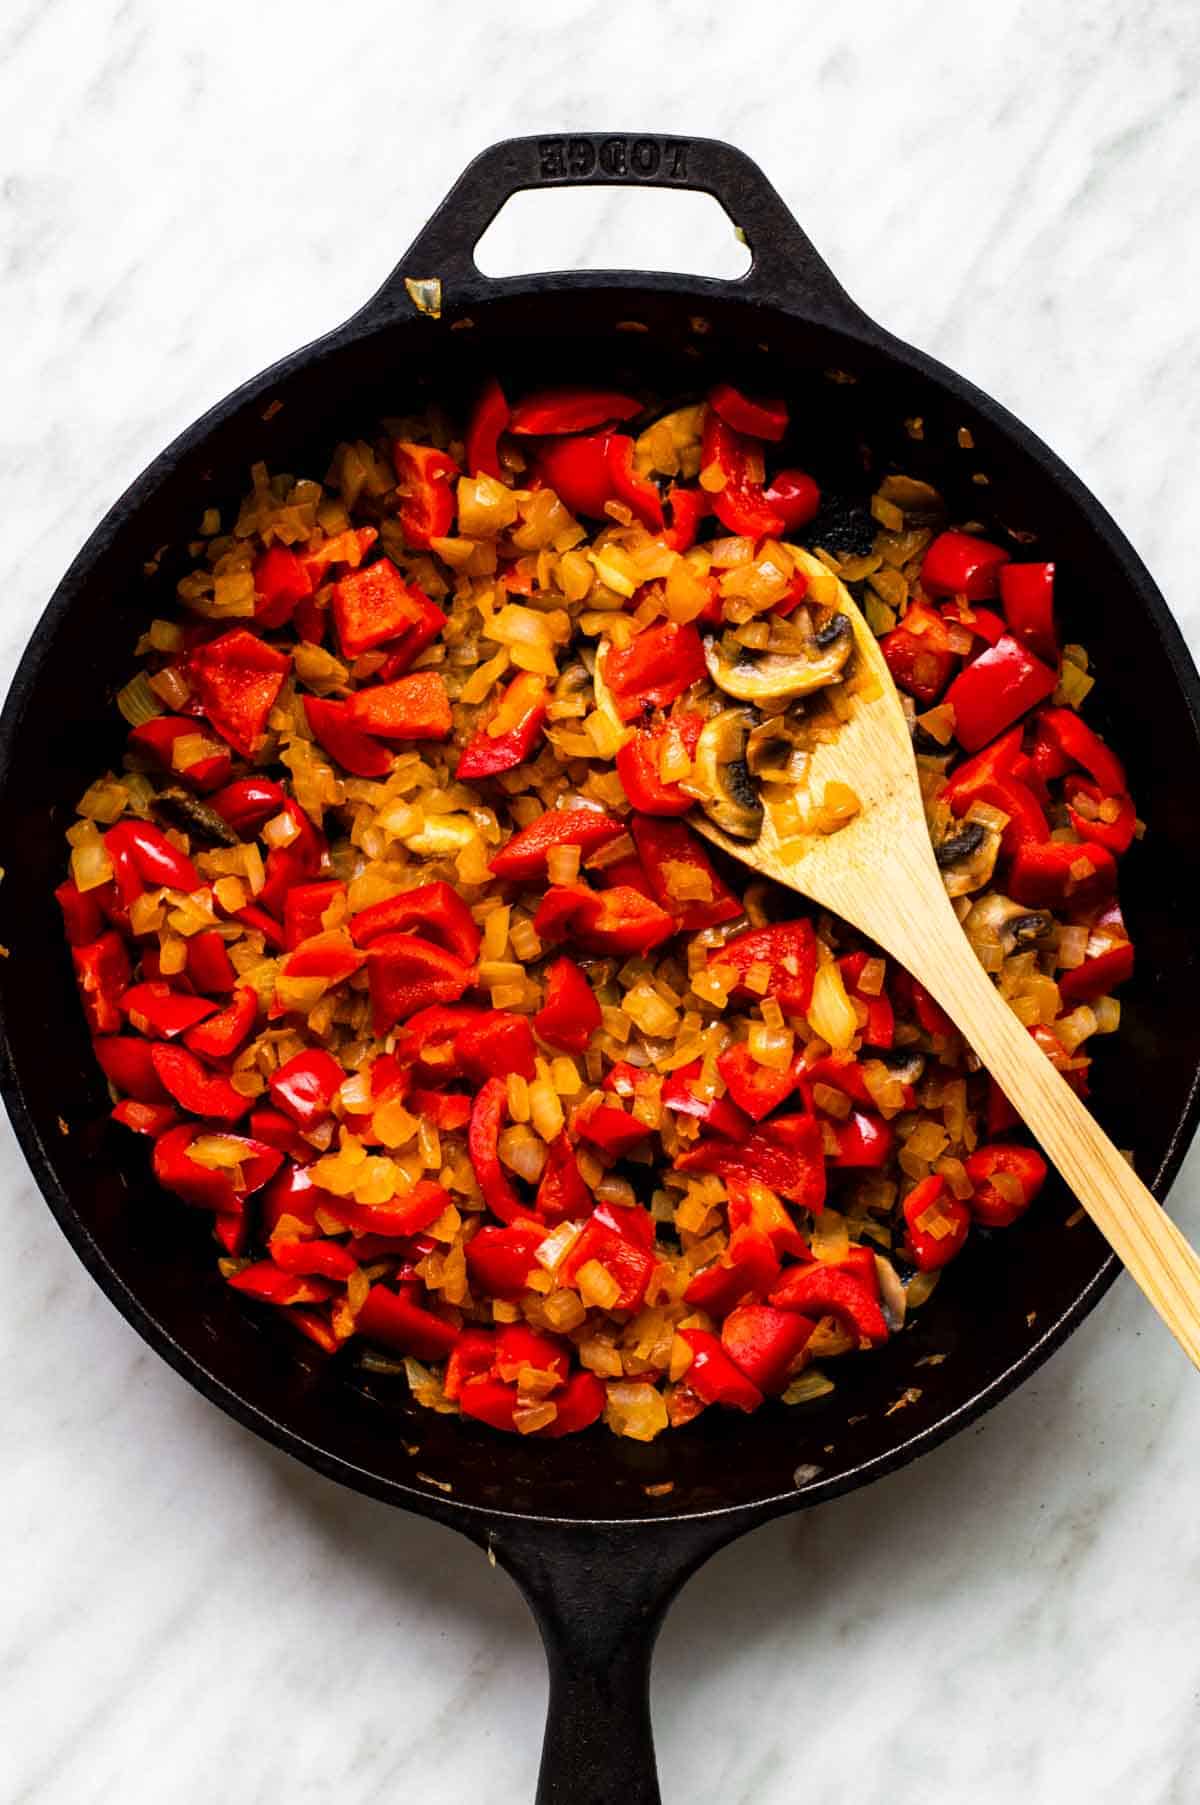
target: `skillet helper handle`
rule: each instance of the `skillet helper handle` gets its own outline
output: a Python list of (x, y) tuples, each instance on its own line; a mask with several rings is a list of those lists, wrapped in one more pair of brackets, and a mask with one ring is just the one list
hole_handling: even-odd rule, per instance
[(829, 269), (761, 169), (745, 152), (721, 140), (638, 133), (582, 133), (507, 138), (474, 158), (365, 311), (411, 312), (418, 305), (410, 286), (439, 281), (442, 310), (504, 291), (511, 281), (485, 277), (474, 262), (474, 246), (505, 203), (519, 191), (548, 187), (612, 186), (672, 188), (710, 193), (721, 205), (750, 248), (753, 265), (742, 279), (701, 284), (766, 304), (783, 299), (815, 320), (848, 326), (864, 317)]
[(549, 1664), (549, 1698), (536, 1805), (661, 1805), (652, 1732), (649, 1689), (652, 1652), (668, 1607), (683, 1583), (708, 1556), (747, 1527), (699, 1523), (604, 1525), (509, 1524), (489, 1536), (490, 1550), (516, 1581), (538, 1624)]

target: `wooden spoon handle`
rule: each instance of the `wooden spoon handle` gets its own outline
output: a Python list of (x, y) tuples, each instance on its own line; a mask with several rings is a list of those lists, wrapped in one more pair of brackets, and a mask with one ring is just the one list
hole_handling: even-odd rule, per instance
[(888, 939), (909, 942), (892, 948), (958, 1026), (1192, 1362), (1200, 1369), (1200, 1258), (1014, 1014), (980, 964), (958, 925), (954, 934), (910, 932), (903, 928)]

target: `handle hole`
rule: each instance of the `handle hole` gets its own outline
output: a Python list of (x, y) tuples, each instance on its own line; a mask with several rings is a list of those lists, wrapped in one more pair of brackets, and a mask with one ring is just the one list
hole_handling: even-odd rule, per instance
[(563, 189), (524, 190), (510, 197), (475, 246), (475, 260), (483, 275), (499, 278), (549, 270), (636, 269), (732, 280), (745, 276), (753, 262), (748, 247), (737, 237), (731, 217), (711, 195), (694, 191), (585, 186)]

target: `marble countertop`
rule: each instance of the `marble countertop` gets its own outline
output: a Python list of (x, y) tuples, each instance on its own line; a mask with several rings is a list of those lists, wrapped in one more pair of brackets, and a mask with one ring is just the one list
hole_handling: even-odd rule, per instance
[[(1196, 448), (1200, 433), (1200, 109), (1200, 16), (1188, 0), (1082, 0), (1070, 9), (1009, 0), (855, 0), (833, 8), (560, 0), (559, 6), (235, 4), (233, 0), (9, 0), (0, 20), (1, 470), (7, 503), (3, 677), (67, 562), (108, 505), (161, 446), (234, 383), (346, 315), (370, 293), (471, 154), (510, 131), (617, 125), (729, 137), (757, 157), (864, 308), (990, 390), (1046, 437), (1115, 511), (1196, 643)], [(11, 1284), (0, 1328), (5, 1463), (0, 1499), (0, 1795), (14, 1805), (204, 1805), (532, 1798), (545, 1700), (544, 1668), (532, 1624), (510, 1582), (455, 1536), (342, 1491), (260, 1444), (205, 1403), (147, 1350), (85, 1275), (43, 1207), (5, 1125), (0, 1153)], [(666, 1805), (784, 1805), (802, 1794), (835, 1805), (911, 1805), (956, 1797), (980, 1805), (1181, 1805), (1193, 1798), (1199, 1665), (1190, 1590), (1200, 1579), (1195, 1500), (1200, 1390), (1182, 1358), (1123, 1280), (1062, 1353), (977, 1428), (867, 1492), (756, 1533), (698, 1575), (670, 1616), (655, 1665), (654, 1706)], [(567, 195), (497, 232), (493, 264), (597, 262), (712, 268), (734, 253), (728, 232), (672, 196)], [(1179, 1178), (1173, 1208), (1194, 1237), (1200, 1232), (1200, 1161)]]

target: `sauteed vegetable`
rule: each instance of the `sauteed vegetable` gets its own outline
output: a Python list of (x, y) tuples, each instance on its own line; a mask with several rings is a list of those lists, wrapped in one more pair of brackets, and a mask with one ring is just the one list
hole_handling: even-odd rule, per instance
[(688, 823), (700, 809), (731, 836), (754, 839), (768, 801), (796, 833), (835, 832), (859, 807), (844, 785), (810, 797), (804, 775), (813, 745), (837, 730), (858, 677), (842, 584), (858, 595), (910, 712), (938, 864), (975, 952), (1047, 1055), (1085, 1095), (1093, 1036), (1115, 1031), (1134, 955), (1117, 900), (1118, 866), (1140, 831), (1120, 761), (1077, 711), (1092, 686), (1082, 648), (1058, 645), (1053, 567), (949, 522), (941, 497), (924, 482), (892, 472), (865, 503), (828, 495), (789, 456), (788, 407), (720, 383), (703, 402), (664, 411), (624, 393), (576, 388), (510, 397), (492, 380), (465, 423), (430, 414), (338, 446), (323, 482), (255, 470), (236, 517), (204, 512), (176, 617), (152, 621), (118, 705), (130, 727), (123, 770), (100, 776), (80, 801), (60, 902), (84, 1008), (119, 1123), (147, 1137), (157, 1185), (210, 1217), (223, 1279), (329, 1354), (404, 1374), (420, 1405), (550, 1439), (596, 1423), (643, 1441), (714, 1406), (753, 1411), (771, 1396), (796, 1404), (833, 1388), (824, 1366), (838, 1356), (875, 1357), (956, 1256), (1030, 1208), (1047, 1170), (1005, 1101), (922, 986), (847, 927), (721, 865)]

